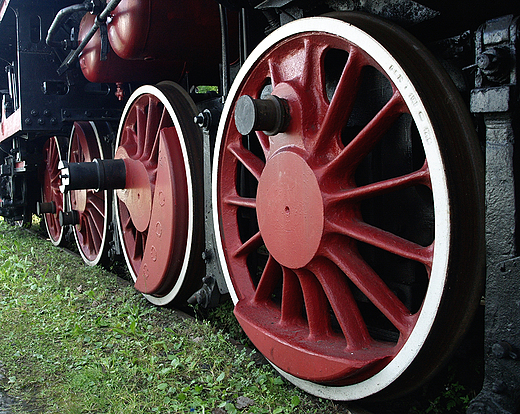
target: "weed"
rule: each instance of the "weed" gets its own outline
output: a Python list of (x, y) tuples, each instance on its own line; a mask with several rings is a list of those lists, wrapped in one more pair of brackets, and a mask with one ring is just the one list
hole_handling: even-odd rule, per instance
[[(239, 325), (235, 322), (229, 305), (212, 312), (214, 316), (209, 320), (182, 318), (170, 310), (153, 307), (126, 282), (101, 269), (85, 266), (78, 257), (73, 256), (28, 232), (0, 222), (0, 359), (6, 379), (5, 388), (13, 396), (19, 397), (37, 411), (47, 413), (209, 413), (219, 408), (228, 413), (298, 413), (347, 412), (346, 408), (308, 396), (287, 383), (269, 365), (258, 364), (253, 360), (251, 351), (233, 345), (232, 337), (245, 341)], [(244, 409), (238, 402), (241, 397), (253, 402)], [(221, 323), (227, 328), (225, 332), (219, 329)], [(24, 408), (20, 406), (13, 409), (23, 412)]]

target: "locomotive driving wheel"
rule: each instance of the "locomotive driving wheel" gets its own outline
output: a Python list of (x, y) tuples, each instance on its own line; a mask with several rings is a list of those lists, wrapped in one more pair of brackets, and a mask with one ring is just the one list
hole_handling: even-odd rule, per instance
[(42, 202), (52, 206), (49, 213), (43, 214), (43, 219), (47, 233), (52, 244), (57, 246), (61, 244), (64, 234), (64, 230), (59, 221), (59, 212), (64, 210), (64, 197), (59, 188), (61, 183), (60, 172), (58, 165), (60, 161), (64, 160), (66, 145), (65, 138), (55, 136), (50, 138), (45, 142), (43, 150), (44, 156), (42, 191)]
[[(93, 266), (100, 263), (105, 263), (108, 259), (107, 229), (110, 216), (110, 207), (111, 203), (108, 191), (98, 191), (94, 189), (88, 190), (71, 190), (69, 193), (71, 209), (77, 212), (78, 224), (73, 225), (73, 231), (80, 254), (86, 264)], [(97, 126), (92, 122), (75, 122), (72, 131), (69, 143), (69, 151), (68, 155), (70, 163), (90, 162), (96, 159), (104, 159), (104, 153)]]
[(273, 32), (253, 52), (240, 71), (229, 93), (218, 129), (213, 171), (213, 196), (215, 231), (223, 270), (235, 307), (234, 313), (247, 335), (283, 376), (307, 392), (330, 399), (351, 400), (374, 395), (395, 396), (410, 390), (427, 378), (455, 346), (479, 301), (483, 266), (483, 167), (475, 133), (466, 109), (450, 79), (420, 43), (398, 27), (364, 14), (351, 13), (297, 20)]
[(122, 241), (125, 258), (136, 287), (151, 302), (157, 305), (165, 305), (173, 301), (182, 306), (201, 284), (201, 273), (197, 267), (203, 264), (201, 258), (203, 242), (203, 205), (201, 157), (201, 133), (193, 121), (196, 111), (195, 105), (187, 93), (176, 84), (164, 82), (154, 86), (143, 86), (134, 92), (124, 110), (118, 133), (115, 158), (125, 159), (126, 173), (126, 189), (116, 191), (117, 199), (115, 203), (118, 229)]

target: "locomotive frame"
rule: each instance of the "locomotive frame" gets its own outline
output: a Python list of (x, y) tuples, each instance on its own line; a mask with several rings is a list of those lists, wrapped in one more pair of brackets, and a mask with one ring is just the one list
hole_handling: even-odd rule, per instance
[[(86, 264), (95, 265), (124, 256), (137, 289), (156, 305), (195, 303), (211, 308), (230, 295), (238, 320), (255, 345), (287, 379), (312, 394), (339, 400), (396, 397), (428, 379), (455, 348), (480, 303), (485, 301), (485, 378), (483, 388), (467, 412), (516, 413), (520, 406), (519, 331), (517, 322), (520, 311), (516, 226), (518, 98), (518, 6), (507, 3), (388, 0), (358, 1), (327, 0), (201, 1), (189, 6), (165, 0), (56, 1), (3, 0), (0, 9), (0, 56), (7, 65), (2, 84), (0, 214), (10, 221), (29, 222), (33, 214), (41, 214), (51, 240), (57, 246), (70, 229)], [(149, 12), (148, 26), (131, 13), (140, 7)], [(183, 31), (191, 36), (177, 40)]]

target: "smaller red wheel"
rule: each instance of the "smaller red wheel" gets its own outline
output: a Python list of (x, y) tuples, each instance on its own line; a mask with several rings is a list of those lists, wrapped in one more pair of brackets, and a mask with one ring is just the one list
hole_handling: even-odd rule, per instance
[(61, 183), (60, 174), (58, 167), (59, 162), (64, 160), (65, 150), (65, 138), (55, 136), (48, 139), (44, 145), (43, 151), (44, 155), (44, 167), (42, 176), (43, 180), (42, 185), (42, 202), (54, 204), (53, 213), (49, 213), (43, 214), (43, 220), (50, 240), (53, 245), (57, 246), (61, 244), (63, 238), (64, 230), (59, 221), (59, 212), (64, 210), (64, 198), (59, 187)]
[[(73, 231), (79, 251), (85, 263), (92, 266), (101, 263), (106, 262), (108, 258), (107, 253), (108, 249), (107, 236), (108, 219), (110, 215), (109, 191), (100, 191), (92, 190), (73, 190), (69, 192), (69, 196), (71, 209), (78, 212), (79, 223), (74, 226)], [(97, 126), (92, 122), (76, 122), (73, 127), (69, 144), (69, 163), (90, 162), (96, 159), (104, 159), (104, 153), (98, 129), (101, 125)]]
[(200, 286), (202, 273), (197, 269), (202, 263), (201, 258), (203, 235), (201, 148), (200, 130), (192, 123), (197, 110), (189, 95), (174, 83), (162, 83), (156, 86), (146, 85), (135, 91), (124, 110), (118, 133), (115, 158), (124, 160), (126, 168), (126, 189), (116, 191), (117, 198), (114, 203), (117, 224), (125, 258), (136, 288), (151, 302), (157, 305), (165, 305), (173, 301), (182, 304)]

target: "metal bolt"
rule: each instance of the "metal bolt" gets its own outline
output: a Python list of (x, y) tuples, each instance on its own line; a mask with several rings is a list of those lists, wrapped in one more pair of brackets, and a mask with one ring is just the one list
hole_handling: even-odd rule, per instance
[(478, 67), (483, 70), (489, 69), (492, 64), (492, 63), (496, 61), (496, 55), (494, 58), (493, 55), (488, 52), (481, 53), (483, 54), (478, 55), (476, 59)]
[(39, 113), (37, 110), (33, 109), (32, 111), (31, 109), (31, 115), (35, 117), (36, 117), (40, 114)]
[(40, 125), (44, 125), (45, 123), (45, 119), (43, 118), (38, 118), (38, 124)]
[(493, 344), (492, 348), (491, 350), (493, 355), (498, 358), (501, 359), (509, 358), (514, 360), (518, 359), (518, 355), (512, 345), (505, 341), (500, 341), (500, 342)]
[(510, 50), (504, 47), (492, 47), (479, 54), (476, 58), (476, 64), (483, 74), (490, 80), (494, 82), (504, 82), (508, 80), (511, 63)]
[(56, 212), (56, 206), (54, 201), (50, 201), (52, 202), (38, 202), (36, 206), (37, 214), (37, 215), (48, 214), (55, 214)]
[(212, 257), (212, 253), (211, 250), (207, 249), (202, 252), (202, 258), (206, 263), (210, 262)]
[(201, 128), (208, 129), (211, 127), (212, 123), (212, 117), (211, 112), (207, 109), (197, 115), (194, 119), (195, 124)]
[(24, 122), (26, 125), (30, 125), (32, 124), (32, 120), (30, 118), (26, 118), (24, 121)]
[(287, 101), (274, 95), (270, 95), (265, 99), (254, 99), (247, 95), (243, 95), (238, 99), (235, 109), (235, 124), (239, 133), (246, 136), (254, 131), (263, 131), (268, 135), (274, 135), (286, 131), (290, 122), (289, 106)]
[(59, 222), (62, 227), (70, 225), (76, 225), (80, 223), (80, 221), (79, 212), (76, 210), (72, 210), (67, 212), (59, 211)]

